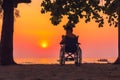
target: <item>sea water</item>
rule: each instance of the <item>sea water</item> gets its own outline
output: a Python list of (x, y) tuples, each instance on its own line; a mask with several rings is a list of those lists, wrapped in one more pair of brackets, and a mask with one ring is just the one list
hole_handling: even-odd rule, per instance
[[(59, 64), (59, 58), (14, 58), (15, 62), (19, 64)], [(106, 59), (107, 61), (103, 61), (103, 62), (102, 61), (97, 61), (102, 58), (84, 58), (82, 59), (82, 63), (108, 63), (109, 62), (109, 63), (113, 63), (115, 61), (115, 58), (108, 58), (108, 59)], [(66, 64), (73, 64), (74, 63), (74, 61), (67, 61)], [(109, 61), (107, 62), (107, 61)]]

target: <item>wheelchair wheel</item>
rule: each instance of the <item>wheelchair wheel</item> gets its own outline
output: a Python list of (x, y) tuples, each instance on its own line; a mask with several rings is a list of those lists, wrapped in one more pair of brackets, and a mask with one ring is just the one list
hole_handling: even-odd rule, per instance
[(60, 52), (60, 62), (59, 60), (60, 65), (64, 65), (65, 63), (65, 53), (63, 49), (61, 49)]
[(65, 63), (65, 57), (63, 57), (65, 56), (61, 57), (60, 61), (60, 65), (64, 65)]
[(80, 47), (78, 47), (77, 54), (76, 53), (77, 56), (75, 61), (75, 65), (78, 66), (80, 66), (82, 62), (82, 52)]
[(80, 65), (82, 62), (82, 51), (80, 47), (78, 49), (78, 64)]

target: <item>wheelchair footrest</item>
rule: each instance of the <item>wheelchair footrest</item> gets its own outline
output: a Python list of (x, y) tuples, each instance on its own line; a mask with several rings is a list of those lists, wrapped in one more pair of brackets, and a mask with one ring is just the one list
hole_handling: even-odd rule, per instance
[(65, 61), (74, 61), (74, 58), (65, 58)]

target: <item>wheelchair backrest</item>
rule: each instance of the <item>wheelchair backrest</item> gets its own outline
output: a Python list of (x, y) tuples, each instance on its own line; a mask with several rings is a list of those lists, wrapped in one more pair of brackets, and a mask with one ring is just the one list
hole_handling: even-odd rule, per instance
[(67, 37), (66, 35), (65, 40), (65, 45), (68, 46), (75, 46), (78, 42), (78, 37), (72, 37), (74, 38), (70, 37)]

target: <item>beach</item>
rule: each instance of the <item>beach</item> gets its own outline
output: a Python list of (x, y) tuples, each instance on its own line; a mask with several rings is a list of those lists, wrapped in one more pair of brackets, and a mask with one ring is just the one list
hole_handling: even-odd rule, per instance
[(80, 66), (76, 66), (73, 64), (69, 64), (62, 66), (61, 66), (58, 64), (32, 64), (16, 65), (4, 66), (0, 66), (0, 80), (120, 80), (120, 65), (106, 64), (91, 64), (93, 63), (85, 64), (85, 63)]

